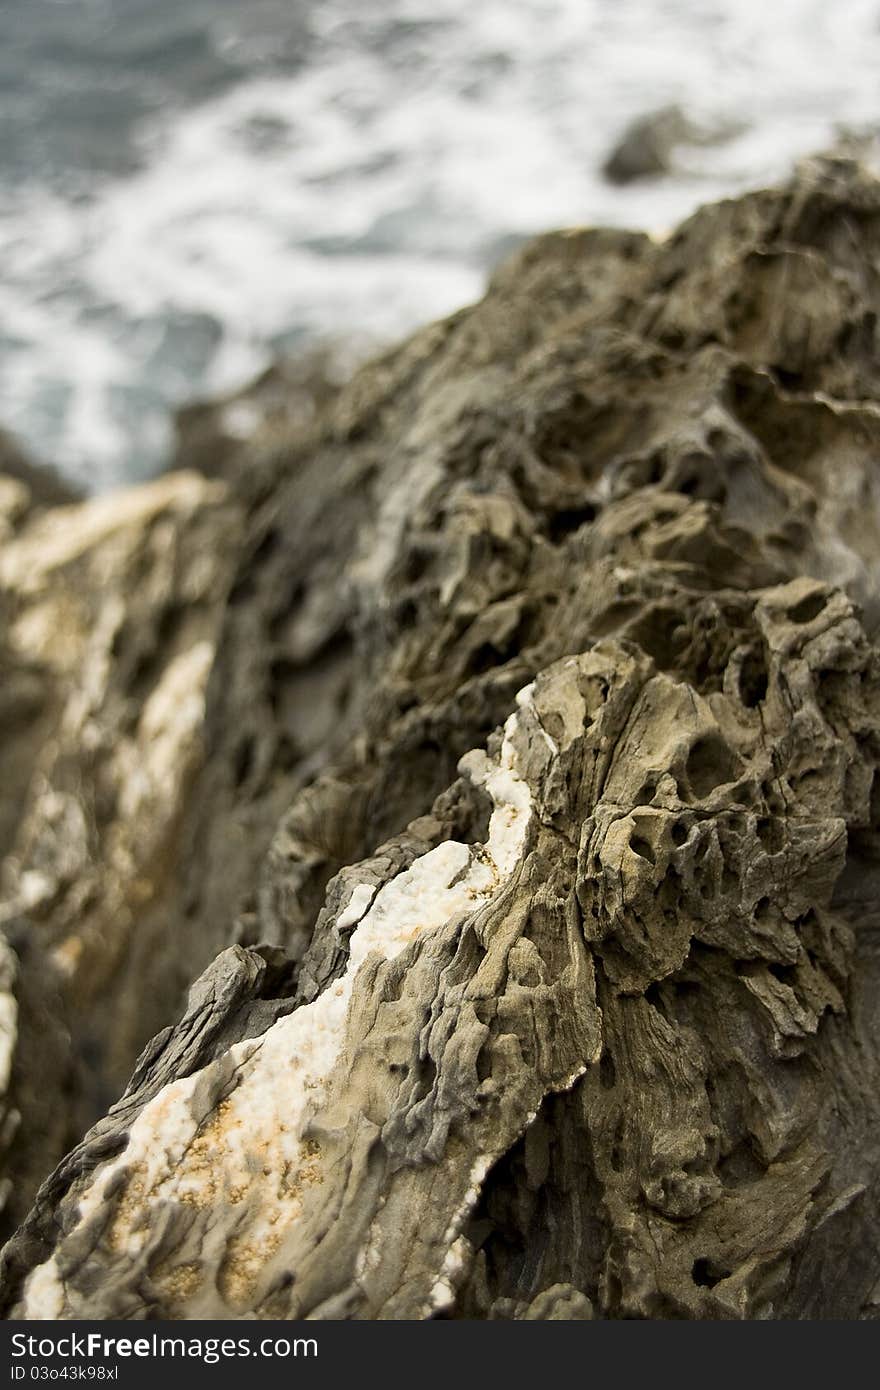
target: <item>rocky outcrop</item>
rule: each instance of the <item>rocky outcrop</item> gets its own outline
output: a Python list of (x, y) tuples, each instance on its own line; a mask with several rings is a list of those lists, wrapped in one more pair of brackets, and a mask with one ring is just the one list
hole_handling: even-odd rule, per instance
[[(877, 341), (880, 186), (847, 160), (809, 164), (787, 188), (704, 209), (664, 242), (606, 230), (548, 234), (523, 248), (496, 274), (485, 300), (367, 365), (343, 388), (321, 380), (313, 409), (283, 411), (283, 378), (271, 377), (243, 403), (271, 400), (246, 439), (229, 401), (183, 422), (209, 480), (175, 473), (146, 489), (28, 522), (2, 552), (15, 658), (41, 664), (55, 703), (7, 866), (8, 977), (55, 980), (69, 1079), (10, 1030), (10, 1106), (36, 1065), (43, 1091), (65, 1085), (70, 1128), (86, 1134), (51, 1173), (3, 1256), (5, 1305), (11, 1317), (728, 1318), (872, 1317), (880, 1297), (878, 866), (880, 859), (880, 665), (877, 654), (880, 418)], [(27, 1193), (36, 1164), (15, 1159), (9, 1154), (12, 1193)], [(137, 1049), (155, 1030), (121, 1099), (101, 1113)]]
[(4, 850), (0, 919), (13, 954), (7, 974), (12, 1046), (8, 1132), (12, 1188), (6, 1221), (20, 1220), (46, 1171), (119, 1092), (142, 1045), (176, 1006), (183, 985), (175, 947), (178, 843), (190, 785), (203, 755), (205, 694), (224, 597), (235, 561), (237, 511), (222, 486), (181, 472), (128, 494), (36, 511), (6, 542), (0, 554), (0, 584), (5, 601), (2, 769)]

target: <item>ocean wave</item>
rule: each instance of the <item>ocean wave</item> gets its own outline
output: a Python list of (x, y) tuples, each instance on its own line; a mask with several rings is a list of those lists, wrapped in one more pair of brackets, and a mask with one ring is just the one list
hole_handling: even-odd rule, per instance
[[(117, 174), (102, 167), (74, 191), (43, 172), (0, 169), (0, 417), (32, 446), (93, 489), (150, 473), (170, 447), (169, 409), (193, 395), (224, 389), (260, 367), (275, 353), (322, 339), (359, 334), (378, 343), (477, 296), (488, 268), (515, 240), (554, 224), (629, 224), (660, 232), (702, 201), (783, 176), (795, 158), (829, 142), (837, 125), (876, 124), (880, 18), (876, 2), (846, 0), (833, 7), (807, 0), (712, 2), (637, 0), (385, 0), (366, 9), (350, 0), (328, 0), (318, 6), (263, 5), (259, 39), (213, 20), (211, 51), (227, 78), (211, 83), (207, 50), (191, 48), (204, 85), (189, 104), (168, 95), (119, 132), (137, 154)], [(630, 119), (673, 102), (725, 139), (681, 150), (671, 175), (615, 188), (600, 173), (609, 148)], [(104, 7), (117, 18), (118, 82), (125, 91), (127, 66), (150, 64), (128, 5)], [(181, 41), (180, 14), (192, 5), (190, 31), (197, 32), (204, 5), (184, 0), (166, 37), (170, 54)], [(286, 41), (284, 65), (272, 60)]]

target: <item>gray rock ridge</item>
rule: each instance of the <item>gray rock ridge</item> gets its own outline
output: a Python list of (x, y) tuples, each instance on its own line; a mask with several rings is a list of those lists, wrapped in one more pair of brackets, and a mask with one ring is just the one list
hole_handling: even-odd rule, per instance
[[(327, 392), (305, 423), (273, 425), (232, 449), (227, 434), (211, 481), (160, 480), (192, 500), (172, 509), (181, 584), (208, 544), (219, 570), (202, 577), (196, 627), (157, 629), (148, 585), (137, 592), (162, 672), (175, 663), (202, 694), (186, 729), (166, 742), (161, 804), (175, 852), (131, 862), (102, 848), (141, 833), (137, 802), (125, 817), (125, 764), (97, 845), (125, 895), (134, 876), (151, 886), (120, 932), (113, 898), (84, 913), (76, 891), (88, 854), (59, 882), (45, 781), (37, 780), (9, 861), (10, 947), (50, 954), (75, 1039), (83, 998), (90, 999), (90, 1078), (111, 1089), (156, 1026), (127, 1091), (51, 1175), (3, 1256), (6, 1313), (16, 1317), (862, 1317), (877, 1309), (878, 825), (878, 389), (876, 340), (880, 191), (854, 163), (838, 158), (805, 165), (789, 187), (704, 209), (664, 242), (606, 230), (550, 234), (521, 249), (497, 274), (483, 303), (429, 328)], [(27, 529), (5, 570), (17, 645), (38, 627), (26, 581)], [(91, 716), (106, 747), (122, 727), (114, 713), (126, 663), (115, 654)], [(51, 767), (79, 768), (82, 748), (62, 725)], [(142, 492), (134, 493), (128, 556), (143, 549)], [(100, 989), (62, 971), (69, 958), (91, 960)], [(180, 1025), (172, 1024), (184, 982), (206, 968)], [(48, 861), (46, 896), (28, 903), (21, 890)], [(104, 553), (104, 569), (124, 593), (132, 572)], [(210, 411), (198, 417), (198, 455), (210, 456)], [(117, 985), (147, 969), (149, 999)], [(128, 718), (143, 727), (142, 696), (127, 690)]]

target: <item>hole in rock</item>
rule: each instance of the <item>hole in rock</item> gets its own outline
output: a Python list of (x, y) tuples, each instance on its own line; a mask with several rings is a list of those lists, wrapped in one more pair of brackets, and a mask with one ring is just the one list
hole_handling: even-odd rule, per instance
[(739, 693), (743, 704), (748, 708), (754, 708), (765, 699), (768, 688), (768, 673), (763, 651), (754, 649), (747, 653), (742, 662), (739, 674)]
[(661, 341), (664, 346), (674, 351), (682, 350), (687, 340), (685, 334), (681, 329), (674, 327), (665, 327), (659, 335)]
[(398, 630), (403, 631), (417, 626), (419, 618), (419, 611), (418, 606), (412, 597), (406, 596), (395, 606), (394, 615)]
[(481, 674), (491, 669), (501, 662), (502, 658), (497, 648), (492, 643), (486, 642), (479, 645), (471, 654), (467, 666), (469, 671), (474, 674)]
[(794, 965), (771, 961), (767, 966), (769, 973), (779, 981), (793, 988), (797, 980), (797, 969)]
[(416, 583), (424, 577), (428, 570), (433, 557), (432, 551), (427, 547), (415, 544), (411, 547), (405, 557), (403, 565), (403, 577), (405, 582)]
[(233, 773), (235, 787), (241, 787), (249, 776), (253, 768), (255, 759), (255, 740), (250, 734), (241, 739), (237, 746), (234, 758)]
[(804, 389), (804, 374), (786, 368), (778, 364), (771, 366), (771, 370), (782, 388), (792, 391), (799, 391)]
[(646, 477), (646, 485), (656, 485), (664, 478), (665, 466), (662, 459), (658, 456), (653, 456), (650, 461), (648, 471)]
[(655, 778), (651, 775), (641, 786), (635, 796), (633, 806), (649, 805), (653, 800), (656, 790), (657, 783)]
[(708, 456), (704, 457), (697, 455), (682, 461), (682, 469), (680, 477), (673, 485), (674, 490), (685, 496), (722, 503), (726, 500), (727, 488), (716, 467), (714, 459)]
[(662, 1010), (662, 998), (659, 984), (655, 981), (650, 984), (644, 993), (644, 1000), (657, 1010)]
[(629, 846), (633, 853), (639, 857), (654, 865), (656, 861), (656, 857), (652, 846), (644, 837), (637, 835), (633, 835), (630, 840)]
[(578, 530), (582, 526), (594, 520), (596, 516), (596, 507), (590, 503), (583, 506), (563, 509), (553, 514), (548, 520), (548, 536), (553, 544), (558, 544), (570, 534)]
[(675, 846), (680, 847), (686, 843), (689, 834), (688, 829), (682, 822), (675, 822), (672, 827), (671, 833), (672, 841)]
[(805, 624), (811, 622), (824, 610), (826, 603), (826, 596), (822, 593), (814, 593), (808, 595), (787, 610), (787, 616), (791, 622), (798, 624)]
[(676, 666), (680, 649), (688, 634), (679, 610), (658, 605), (654, 605), (646, 611), (641, 620), (633, 624), (629, 634), (656, 663), (664, 671)]
[(769, 811), (776, 817), (782, 817), (786, 815), (788, 809), (786, 801), (780, 793), (778, 783), (771, 781), (765, 781), (761, 788), (764, 800)]
[(417, 1078), (414, 1092), (419, 1099), (424, 1099), (430, 1094), (435, 1084), (437, 1073), (436, 1065), (431, 1056), (418, 1059), (417, 1068)]
[(131, 693), (142, 698), (157, 682), (162, 666), (162, 653), (154, 646), (140, 654), (135, 663), (128, 682), (128, 688)]
[(250, 565), (255, 568), (265, 563), (280, 549), (282, 541), (282, 534), (276, 527), (269, 527), (255, 548), (250, 558)]
[(706, 440), (709, 449), (715, 454), (725, 454), (729, 452), (732, 446), (735, 447), (737, 443), (736, 436), (726, 429), (720, 428), (713, 428), (708, 434)]
[(700, 1287), (712, 1288), (730, 1275), (731, 1271), (722, 1268), (707, 1258), (698, 1258), (694, 1263), (692, 1270), (692, 1276), (694, 1284)]
[(490, 1048), (484, 1047), (479, 1050), (476, 1061), (476, 1069), (477, 1077), (480, 1082), (487, 1080), (492, 1075), (492, 1057)]
[(686, 776), (692, 794), (699, 799), (706, 798), (716, 787), (734, 782), (742, 771), (739, 759), (727, 746), (720, 736), (710, 734), (698, 739), (691, 748), (686, 765)]
[(475, 646), (467, 659), (467, 671), (473, 674), (481, 674), (497, 666), (502, 665), (518, 653), (520, 642), (519, 637), (521, 625), (507, 635), (496, 640), (491, 637)]

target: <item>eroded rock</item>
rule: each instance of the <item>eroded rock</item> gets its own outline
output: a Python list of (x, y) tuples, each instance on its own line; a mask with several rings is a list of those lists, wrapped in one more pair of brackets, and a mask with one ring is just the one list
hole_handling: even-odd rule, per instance
[[(876, 344), (880, 187), (849, 160), (808, 164), (788, 188), (702, 210), (665, 242), (609, 231), (549, 234), (515, 253), (479, 305), (427, 330), (326, 393), (316, 417), (222, 452), (223, 484), (164, 480), (190, 498), (178, 545), (229, 567), (205, 580), (179, 641), (150, 638), (163, 672), (148, 692), (125, 685), (126, 645), (113, 652), (101, 603), (78, 623), (103, 656), (104, 685), (87, 703), (74, 646), (65, 678), (78, 693), (7, 861), (18, 932), (61, 963), (89, 959), (93, 1069), (109, 1085), (146, 1025), (172, 1024), (181, 982), (203, 970), (182, 1022), (162, 1031), (142, 1055), (127, 1091), (54, 1172), (3, 1257), (6, 1307), (13, 1317), (873, 1317), (878, 1284), (878, 957), (880, 674), (877, 655), (880, 415)], [(52, 554), (51, 513), (5, 582), (24, 607), (16, 631), (39, 631), (39, 554)], [(80, 778), (88, 727), (114, 787), (113, 815), (91, 814), (97, 840), (75, 834), (85, 801)], [(93, 526), (64, 531), (64, 564), (103, 553)], [(115, 909), (158, 860), (160, 889), (127, 918)], [(149, 964), (165, 998), (117, 989)], [(139, 490), (127, 502), (134, 542), (153, 503)], [(41, 898), (31, 877), (47, 861), (55, 887)], [(98, 570), (90, 559), (77, 584), (94, 596)], [(211, 450), (211, 414), (201, 414), (198, 450)]]

